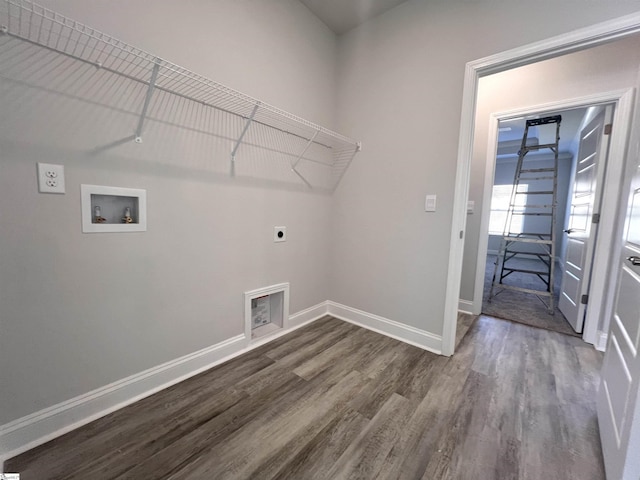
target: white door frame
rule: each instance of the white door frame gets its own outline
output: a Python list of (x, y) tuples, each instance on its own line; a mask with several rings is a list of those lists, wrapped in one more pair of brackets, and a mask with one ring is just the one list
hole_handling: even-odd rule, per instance
[(466, 226), (467, 205), (474, 132), (475, 128), (474, 122), (478, 82), (481, 77), (603, 44), (615, 40), (621, 39), (640, 32), (640, 12), (629, 15), (581, 29), (548, 39), (467, 63), (465, 68), (458, 152), (451, 231), (443, 331), (442, 336), (442, 354), (451, 356), (454, 351), (464, 245), (464, 233)]
[[(603, 165), (607, 173), (603, 187), (599, 212), (616, 212), (619, 201), (619, 183), (623, 176), (627, 133), (630, 127), (634, 96), (631, 88), (536, 105), (490, 114), (488, 146), (485, 167), (485, 176), (479, 238), (472, 313), (479, 314), (482, 306), (483, 293), (489, 232), (490, 205), (495, 172), (498, 132), (498, 125), (500, 121), (529, 115), (549, 113), (595, 105), (615, 104), (612, 131), (607, 164)], [(601, 342), (598, 330), (599, 319), (609, 317), (603, 310), (606, 305), (606, 299), (613, 294), (608, 278), (613, 278), (608, 270), (611, 266), (618, 265), (612, 254), (615, 241), (614, 235), (616, 215), (603, 215), (599, 228), (600, 232), (595, 248), (591, 279), (590, 298), (587, 307), (583, 337), (585, 341), (594, 344), (599, 348), (604, 348), (605, 342)]]

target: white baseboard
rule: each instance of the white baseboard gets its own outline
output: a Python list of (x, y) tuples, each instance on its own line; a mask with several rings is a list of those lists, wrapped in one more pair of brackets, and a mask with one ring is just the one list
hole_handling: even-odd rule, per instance
[(327, 315), (327, 300), (290, 316), (289, 319), (284, 328), (277, 331), (254, 340), (250, 340), (250, 347), (239, 353), (245, 353), (245, 352), (274, 340), (275, 339), (287, 334)]
[(458, 307), (458, 311), (462, 313), (473, 315), (474, 305), (475, 304), (471, 301), (460, 299), (459, 300)]
[(327, 300), (304, 310), (302, 310), (290, 316), (288, 326), (288, 331), (299, 328), (303, 326), (327, 315)]
[(238, 356), (329, 314), (338, 318), (438, 354), (441, 354), (442, 340), (440, 336), (375, 315), (330, 301), (326, 301), (291, 315), (282, 330), (253, 341), (242, 334), (206, 348), (136, 374), (0, 426), (0, 465), (6, 460), (117, 410)]
[(286, 329), (252, 342), (242, 334), (206, 348), (133, 375), (126, 378), (0, 426), (0, 468), (4, 461), (108, 414), (233, 358), (322, 317), (327, 314), (327, 302), (323, 302), (290, 316)]
[(605, 352), (608, 338), (608, 336), (607, 332), (599, 331), (598, 330), (597, 334), (595, 347), (598, 351)]
[(340, 319), (396, 339), (404, 342), (441, 355), (442, 349), (442, 337), (380, 316), (330, 301), (328, 301), (328, 314)]
[(19, 419), (0, 427), (1, 448), (0, 459), (4, 460), (28, 450), (114, 411), (188, 378), (230, 358), (247, 346), (245, 335), (238, 335), (217, 344), (141, 372)]

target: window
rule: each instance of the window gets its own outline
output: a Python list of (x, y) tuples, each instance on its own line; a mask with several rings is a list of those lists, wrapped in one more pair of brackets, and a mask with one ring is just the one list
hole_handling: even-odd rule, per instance
[[(489, 229), (489, 234), (494, 235), (503, 235), (510, 200), (513, 187), (510, 183), (505, 185), (493, 185), (491, 205)], [(523, 218), (522, 214), (513, 216), (510, 229), (512, 233), (523, 233)], [(527, 195), (517, 195), (517, 205), (526, 205), (526, 199)], [(519, 184), (519, 192), (528, 192), (528, 184)]]

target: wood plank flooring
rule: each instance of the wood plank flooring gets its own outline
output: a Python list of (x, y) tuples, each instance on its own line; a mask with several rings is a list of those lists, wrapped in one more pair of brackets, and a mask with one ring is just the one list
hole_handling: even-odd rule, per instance
[[(482, 313), (495, 318), (505, 319), (524, 324), (582, 338), (582, 334), (576, 333), (557, 306), (560, 293), (562, 270), (556, 265), (554, 292), (554, 315), (549, 315), (547, 307), (548, 297), (539, 297), (533, 294), (503, 289), (496, 287), (497, 293), (489, 303), (489, 295), (493, 278), (496, 256), (491, 254), (487, 256), (484, 283)], [(505, 281), (505, 284), (537, 290), (545, 290), (546, 286), (540, 279), (533, 275), (513, 271)], [(510, 265), (519, 268), (534, 270), (540, 270), (540, 262), (536, 260), (517, 258), (510, 260)]]
[(58, 479), (278, 479), (483, 479), (604, 480), (604, 476), (595, 410), (595, 393), (602, 355), (576, 338), (484, 316), (472, 322), (470, 317), (460, 317), (461, 332), (457, 353), (451, 358), (441, 357), (328, 316), (235, 359), (138, 402), (6, 462), (4, 472), (21, 472), (21, 480)]

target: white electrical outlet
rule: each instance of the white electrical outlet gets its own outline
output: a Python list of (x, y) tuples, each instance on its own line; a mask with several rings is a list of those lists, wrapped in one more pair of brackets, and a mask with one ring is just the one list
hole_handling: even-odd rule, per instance
[(274, 228), (274, 242), (285, 242), (286, 240), (286, 227), (282, 226), (277, 226), (275, 227)]
[(65, 192), (64, 165), (60, 165), (41, 163), (37, 163), (38, 179), (38, 187), (40, 193), (51, 193), (64, 194)]

